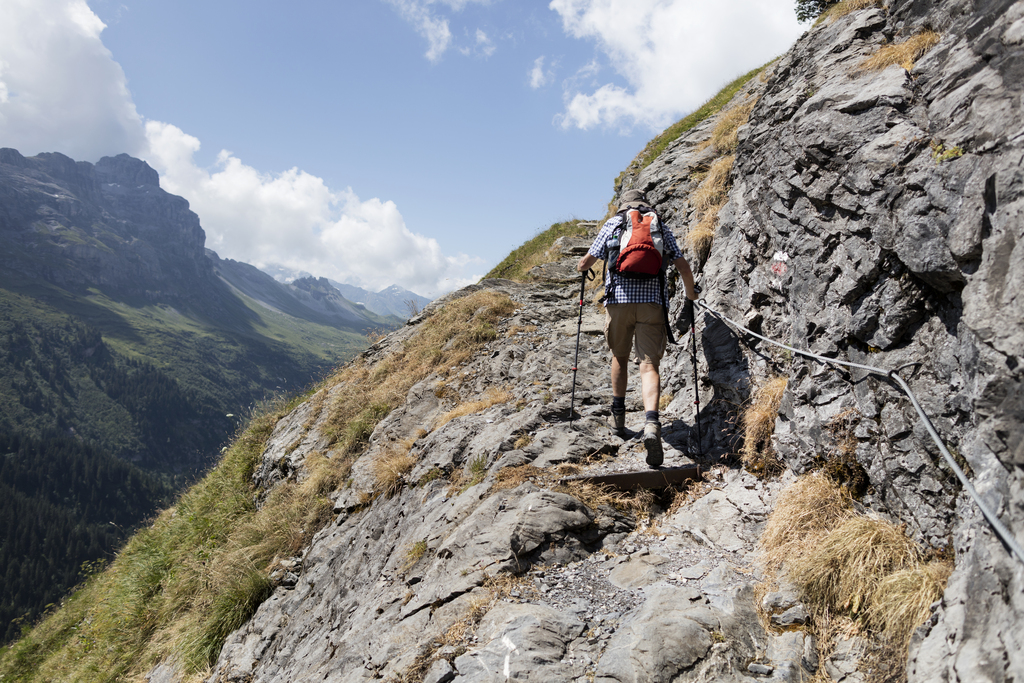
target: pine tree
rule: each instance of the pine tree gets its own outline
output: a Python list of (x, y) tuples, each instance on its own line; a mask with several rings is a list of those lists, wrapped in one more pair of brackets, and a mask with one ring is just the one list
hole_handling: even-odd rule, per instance
[(837, 4), (838, 0), (796, 0), (796, 13), (798, 21), (803, 22), (811, 21), (816, 18), (823, 12), (831, 6)]

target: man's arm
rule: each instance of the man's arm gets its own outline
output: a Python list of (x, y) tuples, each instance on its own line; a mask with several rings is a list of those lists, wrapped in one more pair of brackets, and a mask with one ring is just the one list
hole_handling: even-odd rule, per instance
[(697, 296), (694, 285), (694, 277), (691, 269), (685, 257), (681, 256), (673, 261), (673, 263), (681, 275), (683, 280), (686, 296), (690, 300), (697, 300)]
[[(597, 262), (597, 258), (588, 253), (581, 258), (577, 266), (577, 271), (582, 273), (587, 271)], [(692, 274), (691, 279), (692, 281)]]

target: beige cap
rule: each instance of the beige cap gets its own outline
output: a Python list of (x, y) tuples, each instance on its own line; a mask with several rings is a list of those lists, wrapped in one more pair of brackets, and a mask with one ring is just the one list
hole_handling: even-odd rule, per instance
[(644, 206), (649, 205), (644, 192), (640, 190), (632, 189), (623, 192), (620, 197), (619, 210), (622, 210), (628, 208), (633, 208), (644, 205)]

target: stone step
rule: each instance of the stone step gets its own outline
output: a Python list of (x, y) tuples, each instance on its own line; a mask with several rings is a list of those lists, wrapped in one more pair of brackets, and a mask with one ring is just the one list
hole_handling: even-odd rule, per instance
[(590, 476), (585, 475), (566, 478), (560, 481), (564, 484), (568, 482), (580, 482), (606, 486), (625, 491), (640, 489), (656, 490), (700, 478), (700, 469), (697, 464), (675, 467), (654, 469)]

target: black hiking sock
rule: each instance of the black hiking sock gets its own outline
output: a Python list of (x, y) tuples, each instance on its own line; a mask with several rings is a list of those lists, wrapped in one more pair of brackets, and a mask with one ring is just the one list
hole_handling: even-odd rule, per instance
[(621, 414), (625, 413), (625, 397), (621, 397), (613, 396), (611, 407), (611, 412), (614, 414)]
[(656, 411), (646, 411), (646, 422), (651, 423), (660, 423), (660, 416), (659, 411), (655, 410)]

